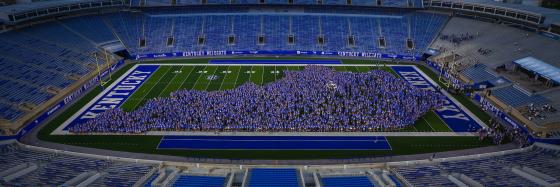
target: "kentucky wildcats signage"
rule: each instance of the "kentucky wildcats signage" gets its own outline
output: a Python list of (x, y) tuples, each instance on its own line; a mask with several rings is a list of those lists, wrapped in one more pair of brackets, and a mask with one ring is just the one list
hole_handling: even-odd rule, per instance
[[(447, 97), (445, 105), (440, 108), (435, 110), (435, 113), (455, 132), (474, 132), (481, 128), (481, 125), (479, 124), (470, 116), (464, 111), (455, 103), (451, 100), (449, 95), (446, 95)], [(417, 71), (415, 67), (411, 66), (393, 66), (392, 69), (398, 74), (406, 81), (415, 86), (419, 88), (433, 91), (440, 92), (440, 90), (425, 78), (422, 74)]]
[(141, 65), (131, 69), (126, 75), (120, 78), (101, 94), (86, 105), (86, 107), (79, 111), (77, 116), (72, 116), (68, 121), (63, 124), (64, 130), (66, 130), (76, 124), (83, 123), (88, 120), (94, 118), (101, 113), (107, 110), (115, 108), (120, 106), (135, 91), (139, 88), (142, 83), (146, 80), (156, 71), (159, 66), (155, 65)]
[(334, 52), (316, 51), (292, 50), (258, 50), (254, 51), (194, 51), (182, 52), (160, 53), (148, 54), (136, 55), (136, 60), (162, 58), (191, 57), (214, 56), (242, 55), (305, 55), (328, 56), (353, 57), (373, 58), (382, 59), (395, 59), (416, 61), (421, 59), (421, 57), (405, 55), (384, 54), (380, 53), (370, 52), (339, 51)]

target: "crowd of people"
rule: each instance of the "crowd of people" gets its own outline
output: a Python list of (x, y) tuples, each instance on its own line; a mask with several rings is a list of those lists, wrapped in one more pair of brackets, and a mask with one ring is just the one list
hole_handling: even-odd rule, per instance
[(536, 106), (532, 103), (522, 108), (521, 107), (520, 112), (524, 115), (530, 120), (537, 119), (542, 119), (542, 120), (546, 119), (546, 114), (555, 113), (557, 110), (549, 104), (545, 104), (539, 107), (540, 106)]
[(489, 128), (483, 128), (479, 130), (479, 137), (481, 140), (486, 138), (490, 138), (494, 144), (501, 144), (505, 142), (512, 142), (520, 147), (524, 147), (530, 145), (529, 139), (529, 135), (521, 129), (505, 125), (502, 125), (493, 119), (490, 123)]
[(479, 48), (477, 51), (478, 53), (485, 56), (489, 56), (493, 51), (494, 50), (483, 48)]
[(489, 122), (489, 128), (483, 128), (479, 130), (479, 136), (481, 140), (485, 138), (491, 138), (494, 144), (503, 144), (504, 140), (508, 140), (516, 144), (521, 147), (524, 147), (530, 145), (529, 138), (530, 134), (526, 131), (517, 127), (512, 126), (508, 125), (504, 125), (503, 121), (501, 122), (498, 120), (500, 115), (504, 114), (487, 101), (480, 103), (483, 110), (494, 114), (493, 118)]
[(456, 46), (462, 45), (461, 44), (462, 42), (469, 41), (474, 39), (480, 35), (479, 33), (474, 34), (467, 32), (466, 33), (454, 34), (442, 34), (440, 37), (441, 40), (444, 40), (449, 42)]
[(283, 78), (262, 86), (249, 82), (230, 90), (209, 92), (193, 90), (180, 90), (172, 93), (170, 97), (151, 99), (143, 106), (129, 113), (117, 108), (109, 110), (82, 124), (78, 124), (70, 128), (69, 132), (80, 133), (98, 132), (107, 133), (143, 133), (149, 131), (235, 131), (268, 132), (282, 131), (299, 132), (305, 131), (326, 132), (379, 131), (389, 129), (399, 129), (412, 124), (428, 111), (441, 107), (445, 102), (445, 97), (441, 93), (420, 89), (384, 70), (373, 70), (366, 73), (337, 72), (328, 67), (318, 66), (308, 66), (302, 71), (286, 71)]

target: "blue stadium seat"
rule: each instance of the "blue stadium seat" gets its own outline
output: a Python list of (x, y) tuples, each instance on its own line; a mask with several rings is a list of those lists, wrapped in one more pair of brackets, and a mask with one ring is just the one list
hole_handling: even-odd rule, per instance
[(249, 171), (248, 186), (249, 187), (299, 187), (297, 171), (298, 170), (290, 168), (254, 168)]
[(213, 176), (199, 176), (181, 175), (175, 182), (172, 186), (175, 187), (223, 187), (225, 183), (225, 177)]
[(324, 187), (372, 187), (374, 186), (370, 180), (367, 176), (337, 176), (335, 177), (323, 177), (322, 176), (321, 181)]
[[(555, 179), (560, 179), (560, 164), (554, 162), (559, 159), (559, 155), (553, 151), (537, 147), (532, 150), (519, 153), (510, 154), (486, 158), (464, 160), (460, 161), (442, 162), (437, 165), (421, 165), (402, 167), (394, 169), (410, 183), (415, 186), (426, 186), (430, 185), (443, 186), (455, 186), (442, 173), (460, 173), (469, 177), (485, 186), (538, 186), (538, 185), (512, 172), (510, 167), (515, 166), (524, 166), (529, 167), (537, 171), (545, 174)], [(549, 182), (557, 182), (557, 180), (552, 180)]]
[(492, 90), (492, 95), (496, 97), (503, 102), (514, 107), (518, 107), (530, 104), (538, 105), (542, 105), (548, 103), (549, 101), (544, 97), (540, 95), (532, 95), (523, 90), (517, 86), (515, 85), (511, 85), (509, 86), (508, 86)]
[(24, 163), (34, 163), (40, 165), (38, 169), (22, 177), (12, 180), (8, 182), (0, 181), (0, 186), (60, 186), (69, 180), (84, 172), (92, 171), (107, 172), (102, 177), (94, 182), (91, 186), (133, 186), (140, 178), (148, 173), (154, 166), (143, 164), (108, 161), (82, 157), (63, 155), (55, 155), (51, 153), (32, 150), (20, 147), (14, 144), (10, 144), (3, 148), (0, 146), (0, 170), (4, 171), (8, 169)]

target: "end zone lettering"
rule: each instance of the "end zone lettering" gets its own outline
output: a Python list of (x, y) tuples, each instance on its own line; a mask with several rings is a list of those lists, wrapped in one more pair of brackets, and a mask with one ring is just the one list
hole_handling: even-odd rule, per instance
[(84, 122), (95, 117), (106, 110), (118, 107), (135, 91), (140, 87), (142, 83), (146, 80), (156, 71), (159, 66), (157, 65), (142, 65), (137, 67), (124, 77), (107, 89), (100, 98), (97, 98), (95, 102), (84, 108), (88, 108), (81, 113), (71, 121), (69, 125), (64, 128), (66, 129), (76, 124)]

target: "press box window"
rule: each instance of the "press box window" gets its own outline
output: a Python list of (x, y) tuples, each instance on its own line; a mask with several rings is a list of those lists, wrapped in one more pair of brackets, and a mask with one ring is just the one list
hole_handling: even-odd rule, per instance
[(378, 40), (380, 40), (378, 42), (380, 47), (383, 48), (387, 47), (386, 46), (386, 42), (384, 37), (380, 37)]
[(348, 5), (352, 5), (352, 0), (346, 0), (346, 4)]
[(320, 5), (324, 4), (323, 3), (323, 1), (321, 0), (317, 0), (317, 4)]
[(294, 4), (294, 0), (288, 0), (288, 4)]
[(325, 41), (325, 39), (323, 35), (319, 35), (321, 36), (318, 36), (317, 41), (318, 45), (324, 45)]
[(382, 3), (381, 0), (376, 0), (376, 4), (377, 6), (381, 6)]
[(354, 36), (348, 36), (348, 40), (347, 38), (348, 42), (348, 45), (351, 46), (355, 46), (355, 40)]
[(295, 42), (295, 36), (293, 35), (289, 35), (288, 38), (288, 43), (289, 45), (293, 45)]
[(205, 5), (208, 4), (208, 0), (201, 0), (201, 4)]
[(407, 48), (409, 49), (413, 49), (414, 47), (414, 43), (412, 39), (407, 39), (406, 44)]
[(258, 42), (257, 40), (258, 44), (259, 45), (264, 45), (265, 41), (265, 39), (264, 35), (259, 35), (258, 38)]
[(205, 43), (205, 37), (203, 36), (199, 36), (198, 39), (198, 45), (204, 45)]
[(265, 4), (265, 0), (259, 0), (260, 5), (261, 4)]
[(141, 47), (145, 47), (146, 45), (146, 40), (144, 39), (140, 39), (139, 42), (139, 46)]
[(174, 44), (174, 38), (172, 37), (168, 37), (167, 40), (166, 44), (167, 42), (167, 46), (173, 46)]
[(235, 43), (235, 36), (233, 35), (229, 35), (228, 38), (228, 45), (234, 45)]

